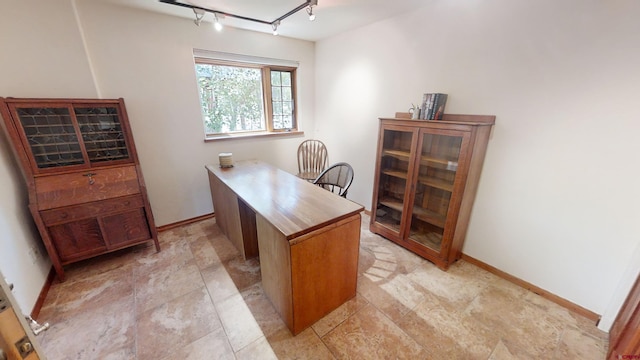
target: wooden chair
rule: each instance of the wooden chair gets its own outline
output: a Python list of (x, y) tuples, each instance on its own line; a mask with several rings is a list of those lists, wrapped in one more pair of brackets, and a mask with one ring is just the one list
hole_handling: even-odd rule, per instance
[(346, 198), (347, 192), (354, 178), (354, 172), (351, 166), (348, 163), (340, 162), (332, 165), (321, 173), (313, 182), (313, 183), (341, 196)]
[(320, 173), (327, 167), (328, 161), (328, 152), (324, 144), (318, 140), (305, 140), (299, 145), (297, 154), (298, 162), (298, 172), (297, 176), (308, 181), (312, 181), (317, 178)]

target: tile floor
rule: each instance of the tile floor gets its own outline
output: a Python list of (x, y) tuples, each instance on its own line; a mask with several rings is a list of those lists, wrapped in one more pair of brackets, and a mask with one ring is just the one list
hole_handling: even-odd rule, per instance
[(38, 337), (49, 359), (379, 359), (605, 359), (608, 337), (589, 320), (461, 260), (444, 273), (425, 260), (368, 231), (368, 216), (363, 215), (357, 296), (298, 335), (293, 337), (262, 292), (258, 259), (242, 261), (238, 253), (211, 219), (163, 232), (160, 236), (162, 251), (157, 254), (150, 243), (67, 267), (67, 282), (52, 284), (38, 320), (51, 323), (51, 328)]

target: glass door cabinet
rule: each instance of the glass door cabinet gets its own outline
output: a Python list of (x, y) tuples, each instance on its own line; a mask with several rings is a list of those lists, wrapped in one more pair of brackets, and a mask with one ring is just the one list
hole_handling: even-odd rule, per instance
[(491, 127), (495, 121), (495, 116), (459, 115), (446, 115), (443, 120), (434, 121), (394, 119), (380, 119), (380, 126), (370, 228), (372, 232), (379, 234), (428, 259), (444, 270), (461, 256), (461, 250)]

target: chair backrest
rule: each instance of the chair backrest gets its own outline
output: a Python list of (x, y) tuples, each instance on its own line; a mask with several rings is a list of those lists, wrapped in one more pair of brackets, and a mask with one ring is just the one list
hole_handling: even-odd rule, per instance
[(348, 163), (340, 162), (332, 165), (321, 173), (313, 182), (313, 183), (341, 196), (346, 198), (347, 192), (354, 178), (354, 172), (351, 166)]
[[(297, 154), (298, 160), (298, 170), (299, 174), (308, 173), (317, 175), (327, 168), (328, 160), (328, 152), (326, 146), (320, 140), (305, 140), (299, 145)], [(311, 179), (315, 178), (315, 175), (314, 175)]]

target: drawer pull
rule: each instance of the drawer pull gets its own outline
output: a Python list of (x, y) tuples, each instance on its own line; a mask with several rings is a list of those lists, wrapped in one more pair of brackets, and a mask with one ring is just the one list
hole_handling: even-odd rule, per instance
[(91, 173), (84, 174), (82, 175), (88, 177), (89, 183), (89, 185), (93, 185), (95, 182), (96, 181), (92, 178), (97, 174), (89, 172)]
[(69, 214), (68, 216), (68, 212), (67, 214), (66, 212), (61, 214), (61, 218), (65, 219), (68, 218)]
[(126, 206), (128, 206), (132, 203), (129, 201), (125, 201), (124, 204)]

